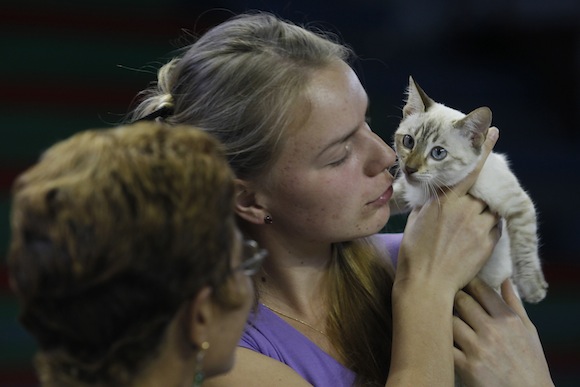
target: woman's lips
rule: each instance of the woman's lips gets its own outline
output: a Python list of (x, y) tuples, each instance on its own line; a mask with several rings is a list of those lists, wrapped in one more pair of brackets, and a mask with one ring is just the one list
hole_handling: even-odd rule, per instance
[(390, 187), (382, 194), (376, 199), (366, 204), (370, 205), (374, 205), (381, 206), (386, 205), (392, 196), (393, 194), (393, 190), (392, 186), (388, 186)]

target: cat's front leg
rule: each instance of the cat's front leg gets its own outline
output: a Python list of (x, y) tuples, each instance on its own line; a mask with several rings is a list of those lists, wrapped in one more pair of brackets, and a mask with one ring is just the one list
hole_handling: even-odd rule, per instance
[(537, 217), (534, 205), (530, 197), (521, 186), (516, 177), (510, 169), (506, 159), (503, 155), (493, 153), (488, 159), (476, 183), (470, 192), (475, 196), (480, 198), (489, 205), (492, 210), (496, 212), (505, 219), (506, 225), (502, 230), (509, 235), (510, 243), (510, 253), (513, 270), (512, 278), (522, 299), (528, 302), (535, 303), (540, 301), (546, 296), (547, 284), (544, 277), (538, 252)]
[(511, 241), (511, 250), (513, 266), (513, 279), (523, 300), (532, 303), (536, 303), (542, 300), (546, 296), (548, 285), (544, 277), (541, 266), (541, 262), (538, 253), (537, 218), (533, 203), (525, 191), (521, 190), (518, 195), (514, 194), (506, 203), (509, 209), (507, 213), (508, 229)]

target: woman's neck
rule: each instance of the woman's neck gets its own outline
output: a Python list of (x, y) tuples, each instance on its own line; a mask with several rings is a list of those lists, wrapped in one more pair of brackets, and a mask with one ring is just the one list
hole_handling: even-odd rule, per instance
[(190, 386), (194, 378), (193, 365), (187, 369), (181, 367), (176, 365), (176, 362), (160, 361), (162, 359), (156, 359), (153, 364), (150, 365), (137, 376), (134, 381), (134, 386), (144, 387), (165, 386), (172, 386), (179, 387)]
[(271, 310), (305, 336), (325, 352), (342, 363), (343, 361), (327, 334), (327, 319), (328, 315), (327, 292), (328, 270), (333, 259), (334, 249), (331, 243), (323, 244), (306, 243), (298, 241), (278, 240), (269, 236), (256, 235), (258, 242), (269, 251), (269, 255), (266, 259), (261, 272), (256, 275), (255, 279), (258, 301)]
[(258, 296), (258, 301), (267, 305), (293, 314), (297, 318), (318, 318), (321, 314), (326, 315), (324, 305), (327, 271), (329, 263), (332, 257), (332, 245), (311, 244), (283, 243), (270, 239), (259, 243), (270, 252), (261, 271), (256, 277), (256, 285)]
[(183, 327), (179, 322), (179, 318), (175, 317), (169, 324), (162, 340), (157, 350), (157, 354), (148, 362), (144, 366), (134, 379), (133, 385), (141, 387), (168, 386), (182, 387), (191, 385), (194, 378), (195, 368), (194, 357), (183, 355), (189, 350), (183, 337)]

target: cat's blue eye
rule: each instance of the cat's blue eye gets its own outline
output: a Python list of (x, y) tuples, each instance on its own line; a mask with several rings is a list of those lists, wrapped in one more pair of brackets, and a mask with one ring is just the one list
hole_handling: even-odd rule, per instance
[(439, 161), (444, 159), (447, 155), (447, 151), (443, 148), (439, 146), (437, 146), (433, 148), (430, 153), (432, 158)]
[(415, 142), (412, 136), (408, 135), (404, 135), (402, 142), (403, 146), (404, 146), (409, 149), (413, 149)]

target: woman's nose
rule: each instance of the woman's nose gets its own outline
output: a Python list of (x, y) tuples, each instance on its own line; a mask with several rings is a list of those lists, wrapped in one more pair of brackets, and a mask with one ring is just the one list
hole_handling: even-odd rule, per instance
[(366, 166), (366, 173), (371, 176), (381, 173), (386, 169), (390, 168), (396, 163), (396, 155), (393, 149), (382, 140), (376, 133), (369, 131), (369, 139), (368, 160)]

